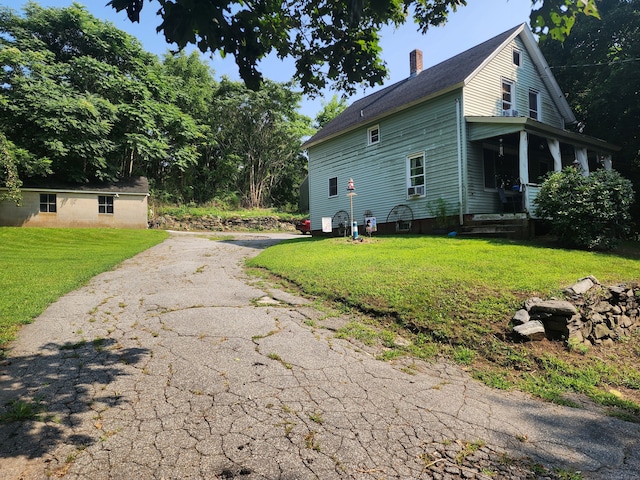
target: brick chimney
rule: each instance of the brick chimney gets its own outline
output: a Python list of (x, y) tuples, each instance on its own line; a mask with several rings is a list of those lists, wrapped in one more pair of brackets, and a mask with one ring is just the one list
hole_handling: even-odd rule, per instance
[(410, 77), (414, 77), (418, 75), (422, 71), (423, 65), (423, 54), (421, 50), (416, 49), (410, 52)]

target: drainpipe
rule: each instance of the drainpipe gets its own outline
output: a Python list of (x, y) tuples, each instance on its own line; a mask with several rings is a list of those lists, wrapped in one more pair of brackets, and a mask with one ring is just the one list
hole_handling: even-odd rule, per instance
[(460, 99), (456, 97), (456, 110), (457, 132), (458, 161), (458, 184), (459, 206), (459, 224), (463, 225), (464, 220), (463, 213), (463, 186), (462, 163), (462, 151), (461, 128), (461, 110)]

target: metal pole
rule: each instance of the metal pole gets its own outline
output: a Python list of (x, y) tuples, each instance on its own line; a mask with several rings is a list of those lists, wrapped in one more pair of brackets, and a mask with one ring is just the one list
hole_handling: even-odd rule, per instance
[(350, 219), (351, 225), (350, 229), (352, 238), (356, 240), (358, 235), (357, 228), (357, 223), (353, 217), (353, 196), (356, 196), (354, 182), (351, 177), (348, 182), (347, 190), (348, 192), (347, 194), (350, 198)]

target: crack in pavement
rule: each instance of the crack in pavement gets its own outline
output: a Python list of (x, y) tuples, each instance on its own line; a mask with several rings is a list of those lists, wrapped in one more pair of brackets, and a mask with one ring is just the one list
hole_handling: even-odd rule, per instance
[(592, 412), (538, 402), (521, 393), (492, 390), (476, 382), (454, 364), (413, 361), (410, 373), (401, 360), (386, 363), (378, 360), (362, 346), (334, 337), (335, 319), (327, 319), (304, 300), (285, 292), (249, 285), (241, 267), (244, 259), (279, 240), (263, 235), (215, 243), (201, 235), (173, 234), (167, 241), (94, 278), (88, 285), (63, 297), (22, 331), (0, 373), (0, 406), (13, 399), (40, 399), (46, 410), (44, 421), (7, 422), (0, 427), (0, 469), (4, 478), (28, 480), (56, 476), (71, 479), (201, 479), (222, 478), (267, 479), (559, 478), (548, 468), (559, 467), (581, 471), (585, 479), (617, 480), (636, 478), (640, 475), (639, 426)]

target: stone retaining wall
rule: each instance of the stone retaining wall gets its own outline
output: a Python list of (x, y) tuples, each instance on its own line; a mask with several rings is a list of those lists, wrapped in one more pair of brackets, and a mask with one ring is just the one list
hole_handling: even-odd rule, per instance
[(545, 338), (570, 342), (574, 344), (599, 345), (611, 345), (617, 340), (627, 336), (640, 325), (640, 285), (636, 283), (613, 286), (603, 286), (593, 276), (582, 279), (564, 291), (566, 300), (531, 298), (526, 301), (522, 309), (517, 312), (512, 319), (514, 334), (528, 340), (539, 340)]
[(283, 222), (275, 217), (257, 217), (247, 218), (237, 217), (223, 218), (211, 215), (198, 217), (186, 216), (177, 219), (171, 216), (162, 216), (154, 217), (149, 223), (150, 228), (184, 231), (283, 231), (292, 232), (296, 231), (294, 222)]

